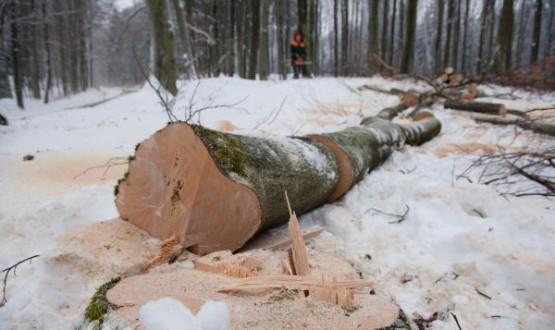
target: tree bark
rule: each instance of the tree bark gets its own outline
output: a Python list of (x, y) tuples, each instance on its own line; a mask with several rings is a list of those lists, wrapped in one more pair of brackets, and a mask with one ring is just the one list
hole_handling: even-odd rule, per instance
[(505, 74), (511, 71), (512, 38), (513, 34), (514, 15), (513, 8), (514, 0), (504, 0), (502, 9), (501, 18), (499, 25), (499, 31), (498, 35), (499, 43), (499, 47), (498, 68), (497, 72), (500, 74)]
[(49, 103), (50, 92), (52, 85), (52, 68), (50, 48), (49, 33), (49, 27), (48, 20), (46, 19), (48, 11), (47, 8), (47, 0), (42, 0), (42, 13), (44, 20), (44, 43), (46, 58), (45, 66), (46, 76), (46, 85), (44, 93), (44, 102), (45, 104)]
[(443, 71), (441, 59), (442, 51), (442, 36), (443, 26), (444, 0), (437, 0), (438, 7), (437, 8), (438, 18), (437, 20), (438, 22), (436, 30), (435, 47), (436, 47), (435, 51), (435, 55), (434, 64), (436, 75)]
[(371, 6), (369, 6), (370, 10), (369, 17), (369, 48), (368, 52), (369, 74), (371, 75), (377, 73), (379, 67), (375, 57), (378, 53), (378, 19), (379, 15), (378, 11), (379, 5), (379, 0), (371, 0)]
[(342, 6), (342, 11), (341, 9), (342, 15), (342, 31), (341, 35), (342, 47), (342, 74), (345, 75), (348, 73), (349, 57), (348, 58), (349, 52), (349, 0), (344, 0)]
[(260, 22), (260, 4), (259, 0), (252, 0), (251, 3), (252, 16), (251, 37), (250, 53), (249, 62), (248, 79), (255, 80), (256, 78), (258, 60), (259, 44)]
[(406, 36), (405, 41), (403, 47), (403, 56), (401, 64), (400, 73), (408, 73), (411, 68), (414, 51), (416, 31), (417, 25), (416, 18), (417, 20), (417, 12), (418, 0), (409, 0), (409, 7), (407, 27)]
[(0, 99), (5, 98), (12, 98), (11, 89), (8, 77), (9, 77), (8, 56), (5, 49), (6, 45), (4, 31), (4, 26), (5, 18), (7, 17), (9, 9), (8, 6), (0, 6)]
[(339, 30), (338, 23), (339, 19), (338, 17), (339, 13), (338, 10), (339, 0), (333, 0), (334, 2), (333, 26), (334, 28), (334, 76), (338, 77), (339, 73)]
[(261, 35), (260, 56), (259, 64), (260, 80), (267, 80), (269, 73), (269, 10), (269, 0), (260, 0), (262, 9)]
[(370, 117), (363, 120), (360, 125), (334, 133), (297, 137), (271, 139), (222, 133), (182, 122), (170, 124), (137, 146), (135, 156), (130, 160), (128, 173), (118, 184), (115, 191), (117, 208), (122, 218), (145, 230), (153, 236), (162, 239), (174, 236), (186, 247), (199, 254), (225, 249), (236, 250), (257, 232), (286, 222), (289, 216), (283, 194), (287, 191), (293, 210), (301, 214), (340, 197), (366, 174), (384, 161), (393, 150), (406, 144), (416, 145), (426, 142), (438, 134), (441, 128), (440, 122), (432, 117), (404, 125), (398, 125), (380, 118)]
[(543, 7), (543, 0), (536, 0), (534, 11), (534, 27), (532, 43), (531, 57), (532, 63), (536, 65), (540, 63), (540, 56), (539, 50), (541, 38), (542, 13)]
[(153, 60), (154, 68), (154, 74), (164, 88), (173, 95), (177, 95), (177, 89), (176, 82), (177, 78), (175, 54), (174, 41), (174, 36), (170, 28), (168, 21), (168, 14), (165, 0), (147, 0), (147, 5), (149, 10), (151, 23), (154, 49)]
[(20, 45), (18, 31), (17, 16), (16, 9), (16, 5), (15, 1), (11, 3), (11, 46), (12, 64), (12, 68), (14, 83), (14, 88), (16, 96), (16, 101), (17, 105), (20, 109), (24, 109), (23, 92), (23, 88), (21, 79), (20, 66), (19, 61)]

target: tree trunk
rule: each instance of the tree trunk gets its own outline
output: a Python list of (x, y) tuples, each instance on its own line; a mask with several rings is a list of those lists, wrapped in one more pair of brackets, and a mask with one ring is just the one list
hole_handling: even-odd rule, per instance
[(345, 75), (348, 73), (348, 69), (349, 61), (348, 63), (349, 47), (349, 0), (344, 0), (342, 6), (342, 34), (341, 38), (342, 42), (342, 74)]
[(23, 88), (21, 79), (20, 66), (19, 62), (20, 60), (19, 56), (20, 51), (19, 47), (20, 47), (18, 32), (17, 20), (16, 5), (15, 1), (11, 3), (11, 44), (12, 65), (12, 69), (17, 106), (22, 109), (24, 109), (23, 92)]
[(417, 18), (417, 12), (418, 0), (409, 0), (409, 6), (407, 28), (405, 41), (403, 47), (403, 54), (400, 71), (402, 73), (408, 73), (411, 68), (413, 55), (414, 53), (415, 39), (417, 24), (416, 20)]
[(438, 10), (437, 8), (438, 16), (438, 22), (436, 30), (435, 49), (435, 57), (434, 61), (435, 71), (437, 74), (443, 71), (441, 59), (442, 51), (443, 47), (442, 46), (442, 36), (443, 26), (444, 0), (438, 0)]
[(260, 0), (262, 8), (261, 36), (260, 53), (260, 61), (259, 65), (260, 79), (263, 80), (267, 80), (269, 73), (269, 10), (269, 0)]
[(6, 44), (4, 32), (4, 25), (5, 19), (8, 13), (9, 8), (6, 6), (0, 6), (0, 99), (5, 98), (12, 98), (10, 83), (8, 78), (9, 76), (8, 56), (5, 49)]
[(532, 43), (531, 57), (532, 63), (536, 65), (540, 63), (540, 56), (539, 50), (541, 39), (542, 12), (543, 8), (543, 0), (536, 0), (534, 11), (534, 27)]
[(248, 79), (255, 80), (256, 78), (258, 58), (259, 44), (260, 22), (260, 4), (259, 0), (251, 0), (252, 19), (251, 34), (251, 40), (250, 51), (249, 64)]
[(334, 75), (337, 77), (339, 74), (339, 30), (338, 23), (339, 19), (338, 17), (339, 13), (338, 10), (339, 0), (333, 0), (334, 2), (334, 13), (333, 17), (334, 35)]
[(478, 122), (482, 122), (494, 124), (499, 125), (515, 125), (523, 129), (532, 131), (536, 133), (546, 135), (555, 136), (555, 125), (546, 122), (542, 122), (537, 120), (532, 120), (524, 118), (513, 118), (501, 117), (485, 115), (476, 115), (472, 118)]
[(497, 72), (500, 74), (505, 74), (511, 71), (511, 62), (513, 27), (514, 22), (513, 15), (514, 17), (513, 8), (514, 0), (503, 0), (503, 4), (500, 23), (499, 24), (499, 34), (498, 32), (499, 46), (498, 68)]
[(369, 6), (370, 10), (369, 17), (369, 48), (368, 53), (369, 73), (370, 75), (378, 73), (378, 64), (375, 58), (378, 53), (378, 19), (379, 15), (378, 11), (379, 5), (379, 0), (371, 0), (371, 6)]
[(152, 39), (154, 50), (153, 54), (154, 74), (164, 88), (173, 95), (177, 95), (177, 89), (176, 82), (177, 78), (175, 54), (174, 43), (174, 36), (170, 28), (165, 0), (147, 0), (147, 5), (149, 10), (152, 29)]
[(395, 30), (396, 26), (397, 8), (397, 0), (393, 0), (392, 14), (391, 18), (390, 27), (390, 33), (389, 54), (389, 58), (385, 59), (391, 66), (395, 68), (396, 66), (394, 61), (395, 53), (396, 35)]
[[(387, 48), (387, 44), (388, 38), (387, 40), (388, 32), (388, 18), (389, 12), (388, 5), (389, 1), (385, 0), (383, 4), (383, 8), (382, 19), (383, 19), (382, 26), (382, 30), (381, 51), (381, 59), (385, 61), (387, 52), (386, 53)], [(380, 66), (382, 70), (386, 67), (383, 65)]]
[(445, 47), (444, 60), (443, 62), (444, 66), (452, 66), (451, 59), (450, 55), (452, 50), (451, 41), (453, 21), (454, 19), (455, 0), (448, 0), (447, 24), (446, 29), (446, 42)]
[(45, 104), (49, 103), (50, 92), (52, 85), (52, 67), (50, 50), (49, 33), (49, 27), (48, 20), (46, 19), (48, 11), (47, 10), (47, 0), (43, 0), (42, 5), (42, 13), (44, 20), (44, 43), (46, 58), (45, 66), (46, 76), (46, 85), (44, 93), (44, 102)]
[(257, 232), (286, 222), (289, 216), (283, 193), (288, 193), (293, 209), (301, 214), (340, 197), (366, 174), (384, 161), (395, 148), (408, 144), (415, 145), (426, 142), (438, 134), (441, 128), (441, 123), (432, 116), (403, 126), (375, 117), (363, 119), (360, 125), (329, 134), (273, 139), (228, 134), (181, 122), (170, 124), (137, 146), (135, 155), (130, 162), (128, 172), (115, 189), (117, 208), (122, 218), (145, 230), (153, 236), (162, 239), (174, 236), (186, 247), (199, 254), (225, 249), (236, 250)]

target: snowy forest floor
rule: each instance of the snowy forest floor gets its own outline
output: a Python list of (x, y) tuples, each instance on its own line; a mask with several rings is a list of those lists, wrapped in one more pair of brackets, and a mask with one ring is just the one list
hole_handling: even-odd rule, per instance
[[(321, 224), (341, 242), (338, 251), (362, 273), (376, 281), (376, 290), (393, 298), (411, 319), (417, 314), (426, 319), (437, 311), (442, 317), (431, 324), (434, 328), (456, 329), (451, 313), (456, 314), (463, 329), (551, 329), (555, 320), (555, 200), (537, 196), (521, 197), (502, 196), (492, 187), (476, 184), (457, 177), (478, 155), (497, 150), (496, 145), (518, 148), (555, 142), (539, 135), (522, 133), (515, 139), (515, 128), (476, 123), (465, 114), (448, 111), (437, 106), (431, 110), (443, 123), (442, 133), (428, 144), (395, 152), (385, 164), (370, 174), (337, 202), (318, 209), (300, 218), (302, 226)], [(0, 310), (0, 329), (71, 329), (78, 323), (87, 302), (103, 279), (90, 274), (85, 277), (50, 262), (57, 248), (57, 236), (74, 227), (117, 217), (113, 199), (113, 186), (126, 170), (125, 164), (102, 169), (93, 167), (105, 164), (115, 157), (127, 157), (133, 153), (135, 145), (165, 125), (167, 117), (151, 89), (145, 88), (91, 107), (95, 103), (127, 91), (120, 88), (105, 88), (54, 101), (47, 106), (28, 100), (28, 110), (17, 110), (12, 100), (0, 100), (0, 111), (11, 124), (0, 128), (0, 269), (35, 254), (42, 254), (30, 264), (21, 264), (16, 277), (9, 277), (7, 291), (8, 304)], [(333, 131), (359, 123), (360, 119), (398, 102), (397, 97), (368, 91), (357, 92), (356, 88), (365, 83), (384, 88), (421, 89), (426, 87), (410, 81), (393, 81), (377, 77), (369, 79), (319, 79), (257, 82), (231, 78), (205, 79), (198, 82), (184, 82), (174, 110), (179, 119), (187, 112), (205, 106), (217, 107), (201, 112), (200, 122), (205, 126), (233, 133), (269, 136), (299, 135)], [(510, 107), (524, 109), (555, 104), (555, 93), (539, 94), (515, 91), (522, 101), (512, 102)], [(410, 210), (402, 223), (390, 223), (395, 219), (381, 212), (402, 214), (408, 205)], [(509, 88), (487, 87), (499, 93), (508, 92)], [(35, 157), (30, 161), (22, 161), (28, 153)]]

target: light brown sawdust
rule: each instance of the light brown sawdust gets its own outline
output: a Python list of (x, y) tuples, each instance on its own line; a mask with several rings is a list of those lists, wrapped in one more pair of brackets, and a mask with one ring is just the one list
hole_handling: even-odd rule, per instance
[(232, 284), (236, 279), (217, 274), (207, 273), (186, 269), (180, 269), (176, 266), (161, 266), (158, 272), (136, 276), (123, 280), (106, 295), (111, 303), (123, 306), (113, 312), (113, 316), (121, 320), (127, 320), (127, 324), (135, 324), (137, 329), (142, 329), (137, 324), (139, 307), (148, 301), (168, 296), (180, 300), (194, 311), (198, 310), (200, 303), (209, 299), (225, 302), (230, 310), (231, 318), (231, 329), (374, 329), (389, 325), (398, 317), (399, 309), (385, 297), (373, 295), (363, 292), (357, 295), (358, 306), (349, 311), (339, 306), (321, 302), (310, 297), (304, 297), (303, 293), (284, 289), (268, 291), (261, 294), (241, 294), (235, 295), (216, 293), (219, 287)]
[(91, 279), (107, 281), (116, 276), (139, 273), (143, 263), (154, 256), (159, 251), (159, 241), (150, 238), (145, 232), (133, 225), (119, 219), (114, 219), (83, 226), (67, 231), (58, 237), (57, 248), (51, 252), (49, 262), (59, 266), (68, 266), (71, 270)]
[(441, 158), (445, 157), (449, 155), (456, 155), (477, 154), (490, 155), (494, 154), (497, 150), (495, 146), (491, 144), (473, 143), (461, 143), (457, 144), (448, 144), (437, 148), (433, 151), (437, 156)]

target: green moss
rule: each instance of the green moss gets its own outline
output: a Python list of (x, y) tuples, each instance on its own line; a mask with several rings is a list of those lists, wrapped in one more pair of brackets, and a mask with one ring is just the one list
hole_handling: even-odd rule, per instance
[(204, 143), (215, 160), (220, 169), (227, 173), (233, 172), (242, 176), (246, 176), (246, 168), (251, 164), (251, 159), (249, 154), (241, 144), (237, 136), (232, 135), (219, 132), (208, 129), (199, 125), (191, 125), (195, 133)]
[(92, 323), (96, 323), (98, 329), (102, 325), (105, 315), (112, 309), (116, 307), (109, 302), (106, 297), (107, 291), (114, 287), (121, 279), (120, 277), (117, 277), (99, 287), (91, 299), (85, 311), (85, 321)]

